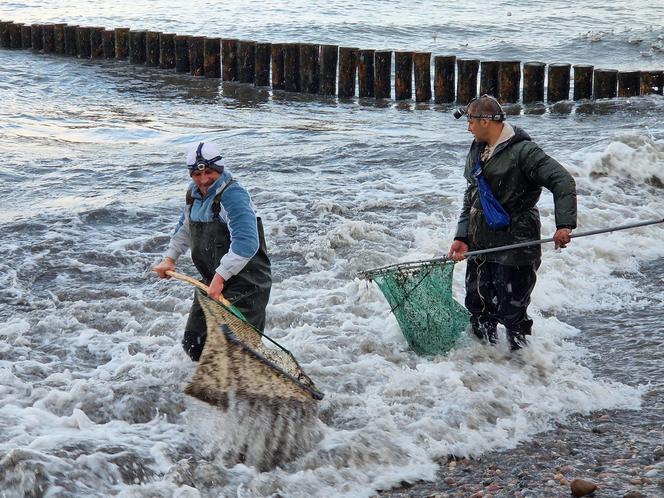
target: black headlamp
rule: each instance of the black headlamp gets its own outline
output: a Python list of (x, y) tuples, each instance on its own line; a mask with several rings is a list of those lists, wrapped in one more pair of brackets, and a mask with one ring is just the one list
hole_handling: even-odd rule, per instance
[[(485, 94), (480, 97), (473, 98), (468, 104), (467, 106), (463, 106), (458, 108), (453, 111), (453, 115), (455, 119), (460, 119), (462, 116), (466, 115), (468, 120), (475, 119), (484, 119), (493, 121), (497, 121), (501, 122), (505, 120), (506, 114), (502, 111), (502, 107), (498, 101), (494, 97)], [(491, 114), (472, 114), (468, 113), (468, 109), (471, 103), (479, 99), (480, 98), (486, 98), (491, 100), (495, 102), (500, 110), (500, 112)]]
[(213, 164), (222, 159), (223, 157), (219, 155), (209, 159), (205, 159), (202, 153), (203, 141), (198, 146), (196, 153), (196, 159), (194, 164), (187, 165), (188, 168), (191, 174), (195, 171), (202, 171), (207, 168), (211, 168), (216, 169)]

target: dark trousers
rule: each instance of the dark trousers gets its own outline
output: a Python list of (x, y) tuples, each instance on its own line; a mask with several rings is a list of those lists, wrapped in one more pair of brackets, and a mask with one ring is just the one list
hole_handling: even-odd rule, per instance
[(530, 297), (536, 282), (536, 272), (539, 266), (539, 261), (518, 266), (510, 266), (488, 261), (480, 257), (468, 259), (466, 277), (466, 307), (471, 314), (471, 323), (474, 334), (479, 338), (495, 344), (497, 337), (497, 323), (504, 325), (507, 331), (507, 337), (513, 349), (517, 349), (526, 342), (526, 336), (530, 335), (533, 323), (527, 314), (527, 308), (530, 303)]

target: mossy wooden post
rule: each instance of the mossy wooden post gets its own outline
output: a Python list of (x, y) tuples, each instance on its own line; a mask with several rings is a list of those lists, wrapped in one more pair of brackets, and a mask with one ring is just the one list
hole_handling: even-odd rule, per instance
[(515, 103), (519, 101), (519, 94), (521, 79), (521, 65), (520, 61), (500, 61), (498, 69), (498, 78), (499, 82), (498, 95), (498, 100), (502, 103)]
[(302, 93), (314, 94), (318, 94), (320, 87), (320, 46), (316, 44), (301, 44), (299, 57), (300, 59), (300, 84)]
[(455, 99), (455, 76), (456, 56), (434, 56), (434, 99), (435, 103), (452, 103)]
[(159, 40), (160, 36), (160, 32), (154, 31), (148, 31), (146, 35), (146, 65), (150, 67), (158, 67), (160, 58), (160, 45)]
[(288, 43), (284, 45), (284, 89), (289, 92), (301, 92), (300, 79), (300, 53), (299, 44), (295, 43)]
[(375, 92), (374, 88), (375, 84), (375, 51), (371, 49), (360, 49), (358, 52), (358, 96), (363, 98), (368, 97), (374, 97)]
[(574, 86), (573, 99), (576, 100), (590, 99), (592, 97), (593, 87), (593, 75), (594, 67), (591, 65), (573, 65), (574, 75)]
[(10, 43), (9, 48), (14, 49), (22, 49), (22, 40), (21, 29), (24, 23), (13, 23), (8, 24)]
[(174, 40), (175, 44), (175, 67), (176, 73), (187, 73), (190, 71), (189, 50), (189, 35), (176, 35)]
[(547, 102), (552, 103), (569, 99), (570, 91), (570, 83), (571, 65), (564, 63), (556, 63), (548, 65)]
[(10, 48), (11, 43), (10, 30), (11, 21), (0, 21), (0, 48)]
[(104, 58), (103, 45), (103, 35), (104, 27), (90, 27), (90, 40), (91, 48), (90, 59), (99, 59)]
[(400, 51), (395, 51), (395, 100), (406, 100), (412, 98), (413, 61), (413, 52), (409, 51)]
[(238, 55), (238, 81), (241, 83), (254, 83), (255, 75), (255, 62), (256, 42), (249, 40), (239, 40), (237, 53)]
[(55, 53), (61, 55), (66, 55), (65, 46), (65, 33), (66, 23), (55, 23), (54, 26), (55, 50)]
[(55, 53), (55, 34), (54, 25), (50, 23), (42, 25), (42, 34), (43, 38), (42, 49), (43, 53)]
[(414, 70), (415, 92), (416, 102), (426, 102), (430, 101), (432, 96), (431, 83), (431, 53), (427, 52), (416, 52), (413, 56)]
[(641, 95), (657, 94), (661, 95), (663, 94), (664, 78), (664, 71), (642, 71), (641, 74), (640, 91)]
[(614, 69), (595, 69), (593, 76), (593, 99), (600, 99), (615, 98), (617, 95), (617, 81), (618, 71)]
[(115, 59), (115, 32), (113, 29), (103, 30), (102, 36), (103, 54), (105, 59)]
[(481, 61), (480, 66), (480, 89), (479, 91), (480, 95), (487, 94), (498, 98), (498, 90), (499, 84), (498, 75), (499, 61)]
[(115, 58), (119, 60), (127, 60), (129, 53), (129, 35), (130, 31), (129, 28), (115, 28)]
[(204, 44), (205, 36), (189, 36), (189, 52), (190, 70), (190, 74), (194, 76), (204, 76)]
[(546, 64), (542, 62), (526, 62), (523, 66), (523, 104), (539, 102), (544, 102), (544, 96), (545, 76)]
[(639, 96), (641, 88), (640, 87), (641, 71), (622, 71), (618, 73), (618, 97), (628, 97)]
[(32, 46), (31, 29), (32, 29), (31, 25), (23, 25), (21, 28), (22, 48), (27, 49), (31, 48)]
[(336, 91), (338, 52), (338, 45), (321, 45), (321, 82), (319, 92), (322, 95), (335, 95)]
[(143, 30), (131, 30), (129, 34), (129, 62), (132, 64), (144, 64), (146, 60), (146, 45), (147, 31)]
[(358, 56), (358, 48), (352, 47), (339, 47), (338, 64), (338, 88), (337, 92), (339, 98), (350, 98), (355, 96), (356, 90), (356, 80)]
[(206, 78), (221, 78), (221, 38), (215, 37), (209, 37), (204, 39), (204, 74)]
[(260, 42), (256, 43), (255, 58), (255, 72), (254, 85), (258, 87), (266, 87), (270, 85), (270, 65), (271, 43)]
[(65, 25), (65, 55), (72, 57), (78, 57), (78, 30), (79, 26), (75, 25)]
[(392, 51), (390, 50), (377, 50), (374, 54), (374, 97), (377, 99), (391, 99), (391, 79)]
[(271, 47), (271, 85), (274, 90), (285, 90), (284, 77), (284, 47), (282, 43), (274, 43)]
[(239, 77), (238, 48), (239, 40), (235, 39), (222, 39), (222, 77), (223, 81), (238, 81)]
[(457, 59), (457, 102), (463, 105), (468, 104), (473, 99), (477, 97), (478, 73), (480, 61), (475, 59)]
[(31, 47), (33, 51), (41, 51), (43, 48), (43, 26), (40, 24), (31, 24)]
[(175, 44), (175, 33), (161, 33), (159, 38), (160, 50), (159, 67), (162, 69), (173, 69), (176, 67)]

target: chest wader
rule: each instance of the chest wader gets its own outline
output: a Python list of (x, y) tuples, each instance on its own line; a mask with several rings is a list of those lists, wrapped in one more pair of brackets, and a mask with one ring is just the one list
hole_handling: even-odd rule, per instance
[[(226, 281), (222, 292), (223, 296), (238, 308), (249, 322), (260, 331), (264, 331), (265, 321), (265, 309), (268, 302), (271, 288), (271, 267), (267, 252), (263, 228), (261, 219), (257, 217), (257, 227), (259, 238), (259, 248), (257, 252), (240, 272)], [(194, 263), (206, 285), (210, 284), (221, 259), (230, 249), (231, 240), (229, 228), (219, 217), (221, 196), (232, 181), (215, 197), (213, 204), (213, 222), (189, 222), (191, 255)], [(207, 328), (203, 311), (195, 295), (186, 326), (183, 342), (183, 347), (192, 360), (198, 361), (203, 349), (207, 333)], [(194, 201), (188, 191), (187, 196), (187, 204), (190, 211)]]

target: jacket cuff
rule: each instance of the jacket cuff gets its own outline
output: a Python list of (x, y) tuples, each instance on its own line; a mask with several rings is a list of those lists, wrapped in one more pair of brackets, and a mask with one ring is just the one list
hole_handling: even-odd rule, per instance
[(556, 228), (559, 229), (568, 229), (572, 230), (576, 228), (576, 226), (574, 225), (557, 225)]
[(215, 272), (221, 276), (224, 280), (224, 281), (228, 281), (234, 274), (227, 268), (222, 265), (220, 265), (216, 268)]
[(456, 241), (460, 241), (468, 245), (468, 239), (465, 237), (458, 236), (453, 239)]

